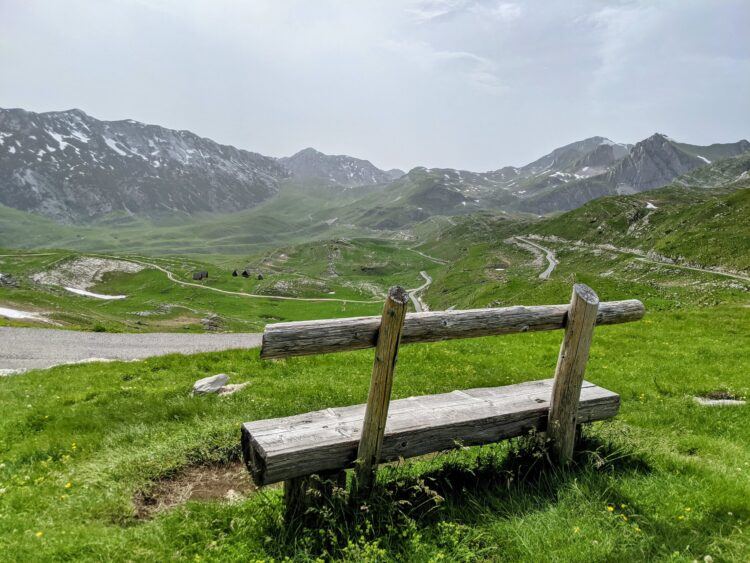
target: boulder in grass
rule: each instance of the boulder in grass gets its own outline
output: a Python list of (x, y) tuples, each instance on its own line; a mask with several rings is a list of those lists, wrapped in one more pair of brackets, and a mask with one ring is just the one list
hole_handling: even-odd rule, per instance
[(229, 377), (225, 374), (219, 374), (201, 379), (195, 382), (193, 388), (193, 394), (202, 394), (217, 393), (229, 382)]
[(201, 323), (205, 331), (217, 331), (221, 330), (224, 321), (220, 316), (214, 313), (212, 313), (201, 319)]

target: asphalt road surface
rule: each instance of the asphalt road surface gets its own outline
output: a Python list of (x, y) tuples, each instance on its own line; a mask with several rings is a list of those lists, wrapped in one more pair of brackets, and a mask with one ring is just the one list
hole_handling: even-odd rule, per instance
[(551, 274), (559, 263), (555, 256), (554, 252), (552, 250), (542, 246), (523, 237), (515, 237), (519, 240), (543, 252), (548, 263), (548, 267), (543, 272), (539, 274), (538, 278), (545, 280), (549, 279)]
[(0, 327), (0, 375), (8, 375), (38, 368), (48, 368), (56, 365), (101, 360), (131, 360), (173, 353), (189, 354), (243, 348), (255, 348), (261, 345), (262, 333), (204, 334), (146, 333), (140, 334), (83, 332), (47, 329)]

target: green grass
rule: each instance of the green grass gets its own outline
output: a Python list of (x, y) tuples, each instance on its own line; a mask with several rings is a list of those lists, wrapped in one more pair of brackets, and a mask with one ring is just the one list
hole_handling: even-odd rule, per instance
[[(0, 287), (0, 304), (17, 309), (50, 312), (49, 317), (66, 328), (91, 329), (98, 326), (110, 331), (202, 331), (201, 319), (212, 313), (218, 314), (223, 320), (222, 330), (250, 332), (261, 330), (267, 322), (274, 322), (348, 316), (374, 315), (380, 313), (382, 297), (390, 285), (401, 284), (411, 289), (423, 284), (419, 271), (436, 272), (442, 266), (410, 250), (402, 243), (372, 239), (338, 239), (290, 246), (248, 257), (213, 255), (210, 262), (190, 256), (152, 257), (128, 254), (122, 257), (159, 265), (174, 273), (178, 280), (193, 284), (192, 273), (198, 270), (209, 270), (209, 279), (198, 283), (199, 287), (181, 285), (169, 280), (164, 272), (149, 268), (136, 274), (110, 273), (91, 290), (110, 295), (127, 295), (127, 299), (106, 301), (74, 295), (59, 287), (39, 285), (30, 279), (34, 273), (56, 268), (62, 263), (86, 255), (71, 251), (42, 251), (38, 252), (0, 251), (0, 271), (18, 280), (18, 287)], [(263, 275), (263, 280), (230, 275), (234, 269), (241, 271), (246, 267)], [(263, 294), (308, 299), (334, 299), (338, 301), (304, 301), (263, 298)], [(0, 320), (0, 324), (45, 326), (40, 322)], [(211, 291), (207, 288), (260, 295), (253, 297)]]
[[(554, 234), (579, 240), (578, 232), (563, 228), (589, 224), (571, 212), (555, 220), (549, 220), (536, 225), (485, 215), (472, 216), (444, 229), (430, 241), (417, 248), (450, 262), (435, 273), (433, 286), (426, 293), (426, 301), (435, 309), (542, 304), (567, 302), (572, 283), (587, 283), (608, 299), (625, 299), (636, 295), (652, 310), (674, 309), (697, 305), (710, 305), (732, 302), (746, 303), (750, 283), (710, 273), (700, 273), (665, 264), (656, 264), (639, 261), (637, 256), (556, 242), (543, 242), (554, 251), (560, 263), (548, 281), (539, 280), (537, 276), (547, 265), (534, 266), (532, 253), (507, 242), (509, 236), (534, 230), (543, 234)], [(724, 223), (724, 227), (715, 231), (713, 239), (716, 248), (745, 228), (742, 221)], [(627, 229), (612, 222), (610, 236), (600, 242), (613, 242), (617, 233)], [(733, 264), (744, 259), (741, 252), (718, 264)]]
[[(255, 351), (164, 357), (140, 362), (61, 367), (0, 380), (0, 400), (5, 412), (0, 424), (0, 539), (6, 560), (137, 560), (192, 559), (224, 560), (314, 558), (323, 554), (347, 559), (468, 560), (694, 560), (710, 554), (715, 560), (746, 560), (750, 555), (750, 407), (707, 409), (693, 404), (691, 396), (722, 388), (742, 397), (749, 394), (746, 351), (750, 345), (747, 309), (738, 305), (651, 313), (640, 323), (596, 329), (587, 378), (622, 395), (622, 411), (615, 421), (595, 425), (589, 435), (589, 452), (572, 471), (560, 473), (521, 466), (506, 445), (474, 448), (385, 470), (371, 511), (346, 521), (332, 511), (324, 528), (285, 531), (281, 525), (281, 497), (278, 488), (255, 494), (240, 502), (191, 502), (145, 521), (135, 518), (132, 495), (185, 466), (237, 458), (240, 422), (365, 401), (372, 355), (368, 351), (261, 363)], [(550, 377), (561, 337), (558, 331), (403, 347), (394, 388), (394, 398)], [(188, 396), (193, 380), (217, 372), (229, 373), (235, 382), (250, 381), (251, 387), (229, 398)], [(398, 506), (380, 501), (392, 498), (412, 499), (429, 488), (445, 500), (426, 514), (405, 503)]]
[[(723, 266), (740, 270), (750, 270), (750, 190), (747, 181), (733, 189), (706, 190), (697, 188), (671, 187), (629, 196), (615, 196), (598, 199), (575, 210), (531, 226), (529, 230), (536, 233), (601, 244), (609, 244), (653, 250), (664, 255), (689, 261), (704, 266)], [(653, 210), (646, 209), (647, 201), (658, 207)]]
[[(223, 331), (258, 331), (268, 322), (379, 314), (381, 297), (392, 284), (414, 289), (424, 283), (418, 272), (427, 271), (435, 280), (424, 296), (432, 309), (566, 302), (571, 284), (580, 280), (617, 299), (638, 295), (652, 309), (746, 301), (748, 282), (639, 261), (632, 255), (572, 247), (565, 243), (544, 243), (555, 250), (561, 263), (547, 283), (536, 278), (543, 267), (532, 265), (532, 254), (506, 242), (511, 235), (531, 231), (595, 243), (609, 243), (655, 249), (665, 254), (703, 264), (742, 268), (750, 255), (748, 223), (750, 190), (742, 189), (719, 195), (715, 192), (671, 188), (637, 196), (606, 198), (557, 218), (537, 223), (483, 213), (424, 228), (427, 238), (420, 244), (369, 238), (340, 238), (288, 245), (250, 255), (166, 256), (122, 255), (157, 264), (175, 273), (178, 279), (192, 284), (192, 271), (207, 269), (211, 277), (198, 285), (225, 291), (302, 298), (329, 298), (343, 301), (289, 301), (225, 294), (198, 287), (185, 287), (168, 280), (164, 273), (150, 268), (137, 274), (110, 274), (92, 290), (106, 294), (126, 294), (129, 298), (118, 301), (99, 301), (70, 294), (63, 289), (31, 283), (30, 275), (80, 256), (74, 251), (39, 251), (42, 256), (3, 250), (12, 256), (0, 257), (0, 271), (19, 280), (20, 287), (0, 287), (0, 304), (20, 309), (46, 311), (64, 327), (90, 329), (97, 327), (110, 331), (202, 331), (201, 319), (214, 312), (223, 318)], [(263, 279), (231, 277), (231, 271), (246, 268), (263, 274)], [(659, 208), (646, 217), (645, 201), (654, 201)], [(645, 224), (637, 236), (627, 230), (634, 224)], [(24, 321), (0, 321), (8, 325), (40, 325)], [(445, 261), (441, 264), (416, 252), (411, 248)]]
[(7, 247), (33, 249), (54, 247), (89, 252), (129, 253), (135, 251), (151, 255), (178, 254), (205, 257), (212, 254), (245, 255), (259, 252), (285, 244), (341, 236), (361, 236), (368, 233), (367, 229), (358, 228), (335, 221), (337, 209), (342, 208), (356, 195), (356, 191), (341, 193), (321, 185), (310, 183), (301, 185), (290, 180), (282, 183), (279, 194), (255, 208), (226, 214), (198, 214), (189, 216), (180, 213), (140, 217), (117, 213), (95, 219), (85, 224), (59, 224), (47, 218), (0, 205), (0, 241)]
[[(330, 226), (301, 242), (295, 234), (267, 249), (239, 230), (241, 213), (228, 229), (210, 219), (187, 232), (180, 224), (162, 225), (150, 248), (138, 249), (137, 242), (155, 231), (132, 232), (122, 253), (161, 265), (186, 282), (197, 268), (211, 271), (207, 286), (229, 291), (343, 298), (348, 302), (302, 302), (240, 297), (175, 284), (158, 270), (107, 276), (93, 291), (131, 296), (123, 301), (99, 302), (31, 284), (29, 275), (79, 255), (78, 251), (41, 251), (41, 256), (0, 257), (0, 271), (18, 278), (19, 288), (0, 287), (0, 305), (53, 311), (53, 318), (71, 328), (118, 330), (202, 330), (198, 320), (211, 311), (223, 316), (226, 330), (259, 330), (266, 322), (378, 314), (381, 303), (352, 303), (397, 282), (411, 288), (422, 284), (418, 271), (427, 270), (435, 280), (424, 298), (433, 309), (567, 302), (573, 282), (587, 282), (603, 300), (642, 298), (649, 312), (642, 322), (597, 328), (586, 378), (621, 394), (622, 407), (617, 419), (591, 426), (573, 469), (555, 472), (543, 463), (544, 448), (530, 439), (426, 457), (382, 469), (374, 498), (363, 508), (349, 506), (341, 493), (306, 516), (307, 526), (284, 528), (280, 489), (270, 488), (235, 502), (194, 500), (146, 519), (137, 518), (133, 498), (186, 468), (238, 459), (240, 422), (365, 402), (373, 351), (261, 362), (256, 351), (160, 357), (140, 362), (67, 366), (0, 379), (0, 545), (6, 560), (343, 560), (471, 561), (476, 560), (566, 561), (699, 560), (750, 560), (750, 406), (716, 409), (699, 407), (691, 397), (719, 390), (747, 399), (750, 322), (747, 282), (640, 261), (632, 255), (549, 242), (561, 262), (549, 281), (540, 281), (530, 253), (504, 241), (511, 235), (530, 232), (650, 249), (708, 265), (747, 269), (747, 189), (712, 192), (671, 188), (636, 196), (606, 198), (537, 225), (528, 220), (485, 214), (427, 221), (414, 229), (421, 237), (417, 250), (446, 261), (440, 264), (411, 250), (415, 243), (346, 236), (347, 227)], [(526, 334), (404, 347), (400, 353), (393, 398), (547, 378), (553, 374), (561, 333)], [(222, 372), (251, 386), (230, 397), (192, 397), (188, 394), (195, 379)], [(121, 226), (96, 226), (123, 239), (133, 219), (110, 217)], [(230, 277), (231, 269), (248, 267), (264, 272), (263, 280)], [(313, 227), (339, 211), (332, 203), (307, 219)], [(644, 220), (645, 201), (653, 201), (660, 208)], [(195, 253), (202, 236), (214, 254)], [(184, 250), (178, 255), (152, 255), (170, 248)]]

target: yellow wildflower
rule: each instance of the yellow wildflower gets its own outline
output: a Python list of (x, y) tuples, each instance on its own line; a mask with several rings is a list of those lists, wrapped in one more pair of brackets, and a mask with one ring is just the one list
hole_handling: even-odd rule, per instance
[(609, 505), (606, 507), (607, 511), (612, 512), (614, 511), (614, 506), (610, 505)]
[(43, 532), (41, 531), (37, 531), (35, 534), (37, 538), (41, 538), (43, 536)]
[(70, 489), (72, 487), (72, 483), (71, 482), (67, 482), (65, 485), (66, 490), (67, 489)]

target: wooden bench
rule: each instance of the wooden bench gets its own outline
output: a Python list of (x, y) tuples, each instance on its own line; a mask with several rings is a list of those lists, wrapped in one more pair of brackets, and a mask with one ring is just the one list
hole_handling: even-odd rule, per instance
[[(376, 347), (375, 359), (367, 404), (329, 409), (281, 418), (246, 422), (241, 429), (243, 458), (257, 486), (284, 481), (288, 510), (312, 474), (324, 475), (345, 483), (344, 469), (355, 467), (359, 492), (366, 494), (370, 490), (378, 463), (464, 446), (485, 444), (525, 434), (533, 429), (547, 432), (553, 456), (561, 465), (571, 461), (577, 424), (615, 417), (619, 407), (619, 395), (583, 380), (594, 326), (630, 322), (642, 318), (645, 309), (640, 301), (632, 300), (600, 303), (593, 290), (577, 283), (569, 305), (497, 308), (405, 314), (409, 295), (400, 286), (389, 290), (382, 316), (270, 324), (265, 329), (260, 358), (278, 358)], [(404, 344), (565, 328), (554, 378), (507, 386), (475, 389), (389, 401), (399, 344)]]

